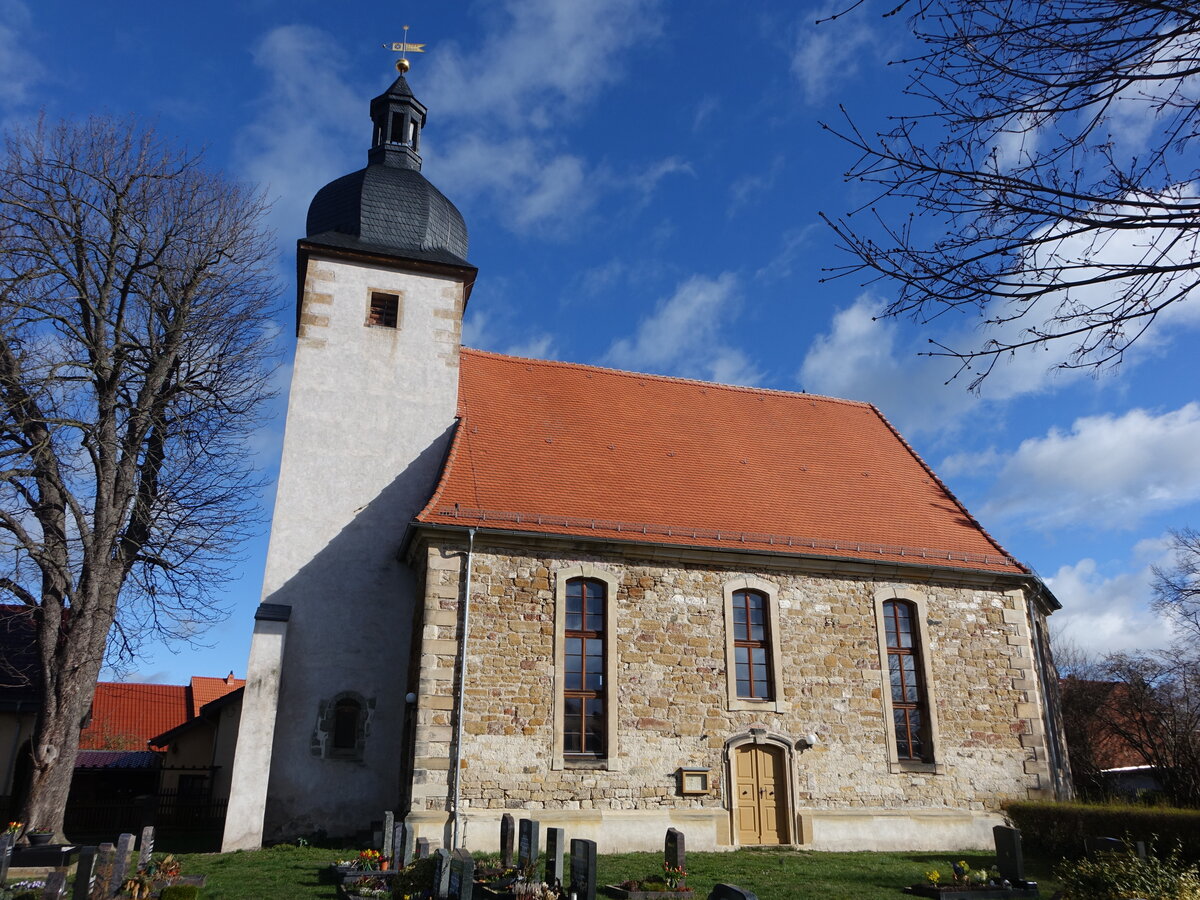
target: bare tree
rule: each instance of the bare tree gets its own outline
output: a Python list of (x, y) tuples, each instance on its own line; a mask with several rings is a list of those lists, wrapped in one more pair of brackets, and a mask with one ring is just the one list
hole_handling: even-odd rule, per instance
[(846, 177), (873, 187), (873, 197), (854, 213), (826, 220), (856, 261), (832, 272), (866, 274), (897, 286), (886, 315), (908, 315), (925, 324), (949, 311), (971, 312), (982, 336), (961, 347), (935, 343), (931, 355), (954, 357), (976, 388), (1001, 357), (1023, 348), (1061, 346), (1064, 369), (1112, 365), (1172, 307), (1192, 298), (1200, 278), (1200, 212), (1197, 125), (1200, 120), (1200, 4), (1183, 0), (901, 0), (890, 15), (904, 12), (923, 51), (898, 63), (908, 68), (912, 113), (895, 116), (882, 134), (864, 132), (849, 119), (830, 128), (861, 153)]
[(256, 524), (257, 487), (247, 437), (257, 427), (270, 376), (272, 314), (277, 295), (270, 265), (274, 242), (263, 228), (264, 201), (257, 192), (202, 170), (199, 157), (176, 150), (135, 122), (93, 119), (81, 124), (38, 125), (9, 135), (0, 178), (0, 590), (27, 607), (37, 636), (42, 705), (32, 744), (32, 784), (21, 814), (23, 821), (60, 832), (81, 728), (106, 651), (128, 656), (149, 638), (187, 637), (222, 612), (216, 592), (234, 560), (238, 543)]
[(1185, 629), (1194, 640), (1200, 639), (1200, 533), (1191, 527), (1172, 531), (1175, 556), (1174, 566), (1170, 568), (1154, 566), (1155, 579), (1152, 585), (1155, 609), (1167, 616)]

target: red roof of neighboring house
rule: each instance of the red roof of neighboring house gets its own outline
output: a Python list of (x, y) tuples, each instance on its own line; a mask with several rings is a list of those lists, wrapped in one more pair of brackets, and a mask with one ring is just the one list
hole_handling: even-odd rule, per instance
[(550, 361), (523, 359), (464, 348), (461, 355), (458, 426), (437, 491), (417, 519), (423, 523), (488, 526), (507, 530), (576, 535), (664, 544), (775, 551), (807, 555), (921, 563), (1001, 573), (1027, 574), (966, 510), (873, 405), (812, 395), (731, 386)]
[(192, 706), (191, 714), (193, 718), (199, 714), (201, 708), (208, 703), (244, 686), (246, 680), (234, 678), (232, 672), (224, 678), (201, 676), (193, 676), (190, 683)]
[(244, 685), (244, 680), (233, 678), (231, 673), (227, 678), (193, 677), (190, 685), (171, 685), (97, 682), (89, 725), (80, 732), (80, 750), (145, 750), (150, 739), (169, 731), (197, 715), (201, 706)]

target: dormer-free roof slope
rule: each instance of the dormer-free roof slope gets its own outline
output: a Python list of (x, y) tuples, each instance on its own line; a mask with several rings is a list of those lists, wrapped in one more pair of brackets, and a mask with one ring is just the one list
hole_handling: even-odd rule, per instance
[(458, 426), (437, 490), (417, 521), (430, 524), (478, 525), (508, 530), (586, 536), (642, 542), (926, 564), (1001, 573), (1028, 574), (979, 525), (874, 406), (865, 403), (520, 358), (466, 349), (462, 350)]

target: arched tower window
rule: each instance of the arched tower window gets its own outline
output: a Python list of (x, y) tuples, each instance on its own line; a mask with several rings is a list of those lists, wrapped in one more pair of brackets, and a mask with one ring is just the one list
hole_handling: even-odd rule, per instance
[(911, 601), (887, 600), (883, 605), (883, 614), (897, 757), (901, 760), (923, 761), (927, 756), (927, 729), (926, 716), (927, 702), (920, 648), (915, 625), (917, 614), (916, 606)]
[(345, 697), (336, 702), (334, 708), (333, 727), (331, 739), (333, 752), (353, 753), (358, 742), (359, 725), (362, 715), (362, 706), (356, 699)]

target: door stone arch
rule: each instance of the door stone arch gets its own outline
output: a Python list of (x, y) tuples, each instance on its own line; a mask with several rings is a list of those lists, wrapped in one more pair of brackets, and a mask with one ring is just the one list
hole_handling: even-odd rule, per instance
[(765, 729), (752, 729), (726, 740), (727, 783), (729, 787), (732, 842), (736, 845), (789, 845), (796, 843), (794, 805), (794, 743), (782, 735), (767, 733)]

